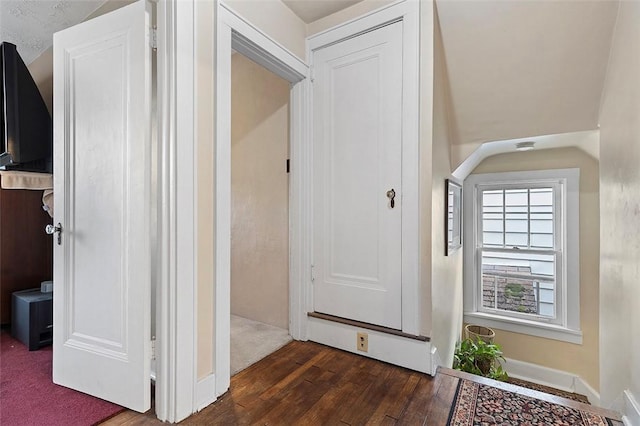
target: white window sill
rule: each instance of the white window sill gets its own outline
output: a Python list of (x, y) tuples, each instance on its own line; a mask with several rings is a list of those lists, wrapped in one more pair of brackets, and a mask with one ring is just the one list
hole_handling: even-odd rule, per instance
[(570, 329), (553, 324), (546, 324), (533, 321), (506, 317), (492, 314), (476, 312), (464, 312), (464, 321), (467, 323), (480, 325), (496, 329), (535, 336), (544, 338), (557, 340), (577, 344), (582, 344), (582, 331)]

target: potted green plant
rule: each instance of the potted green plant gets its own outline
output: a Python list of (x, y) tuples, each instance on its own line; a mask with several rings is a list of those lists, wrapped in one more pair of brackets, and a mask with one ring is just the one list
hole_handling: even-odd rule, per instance
[(456, 349), (454, 356), (454, 369), (455, 369), (501, 381), (505, 381), (509, 378), (500, 361), (506, 361), (503, 356), (503, 353), (499, 345), (486, 342), (479, 338), (477, 340), (467, 339), (460, 342)]

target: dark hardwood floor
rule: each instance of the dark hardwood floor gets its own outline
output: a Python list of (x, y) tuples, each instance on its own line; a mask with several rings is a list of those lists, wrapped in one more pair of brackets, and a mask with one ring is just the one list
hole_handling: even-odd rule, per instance
[[(261, 361), (232, 377), (230, 390), (215, 403), (180, 423), (186, 425), (420, 425), (438, 426), (446, 424), (459, 379), (488, 380), (442, 368), (434, 378), (427, 375), (314, 343), (294, 341)], [(162, 425), (151, 411), (144, 414), (126, 411), (104, 422), (107, 426), (138, 425)], [(573, 401), (510, 385), (504, 384), (509, 390), (558, 403), (579, 404)], [(586, 405), (592, 411), (600, 410)]]

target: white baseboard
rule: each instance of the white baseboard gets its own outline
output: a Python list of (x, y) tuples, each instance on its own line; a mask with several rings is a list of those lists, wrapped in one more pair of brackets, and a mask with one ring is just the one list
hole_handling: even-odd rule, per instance
[(215, 374), (210, 374), (204, 378), (199, 380), (196, 387), (196, 411), (200, 411), (212, 403), (216, 401), (216, 394), (215, 389), (216, 387)]
[(507, 358), (504, 367), (510, 377), (529, 381), (534, 383), (584, 395), (588, 398), (591, 404), (595, 406), (600, 406), (600, 394), (579, 376), (565, 371), (550, 368), (531, 363)]
[[(403, 337), (326, 320), (310, 317), (308, 321), (308, 339), (312, 341), (389, 363), (432, 375), (431, 346), (429, 342)], [(368, 352), (358, 351), (356, 345), (358, 332), (368, 333)]]
[(595, 406), (602, 407), (599, 392), (594, 389), (585, 381), (579, 376), (574, 376), (574, 388), (573, 392), (583, 395), (587, 396), (590, 403)]
[(624, 403), (622, 420), (625, 426), (640, 426), (640, 404), (637, 398), (633, 395), (631, 391), (625, 390), (623, 394)]

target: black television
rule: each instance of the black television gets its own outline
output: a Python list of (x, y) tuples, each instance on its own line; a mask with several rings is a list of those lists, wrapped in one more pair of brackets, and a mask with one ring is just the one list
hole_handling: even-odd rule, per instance
[(0, 100), (1, 104), (0, 125), (0, 168), (7, 170), (15, 170), (52, 173), (53, 165), (52, 159), (53, 141), (53, 131), (52, 120), (40, 92), (14, 44), (3, 41), (0, 45)]

